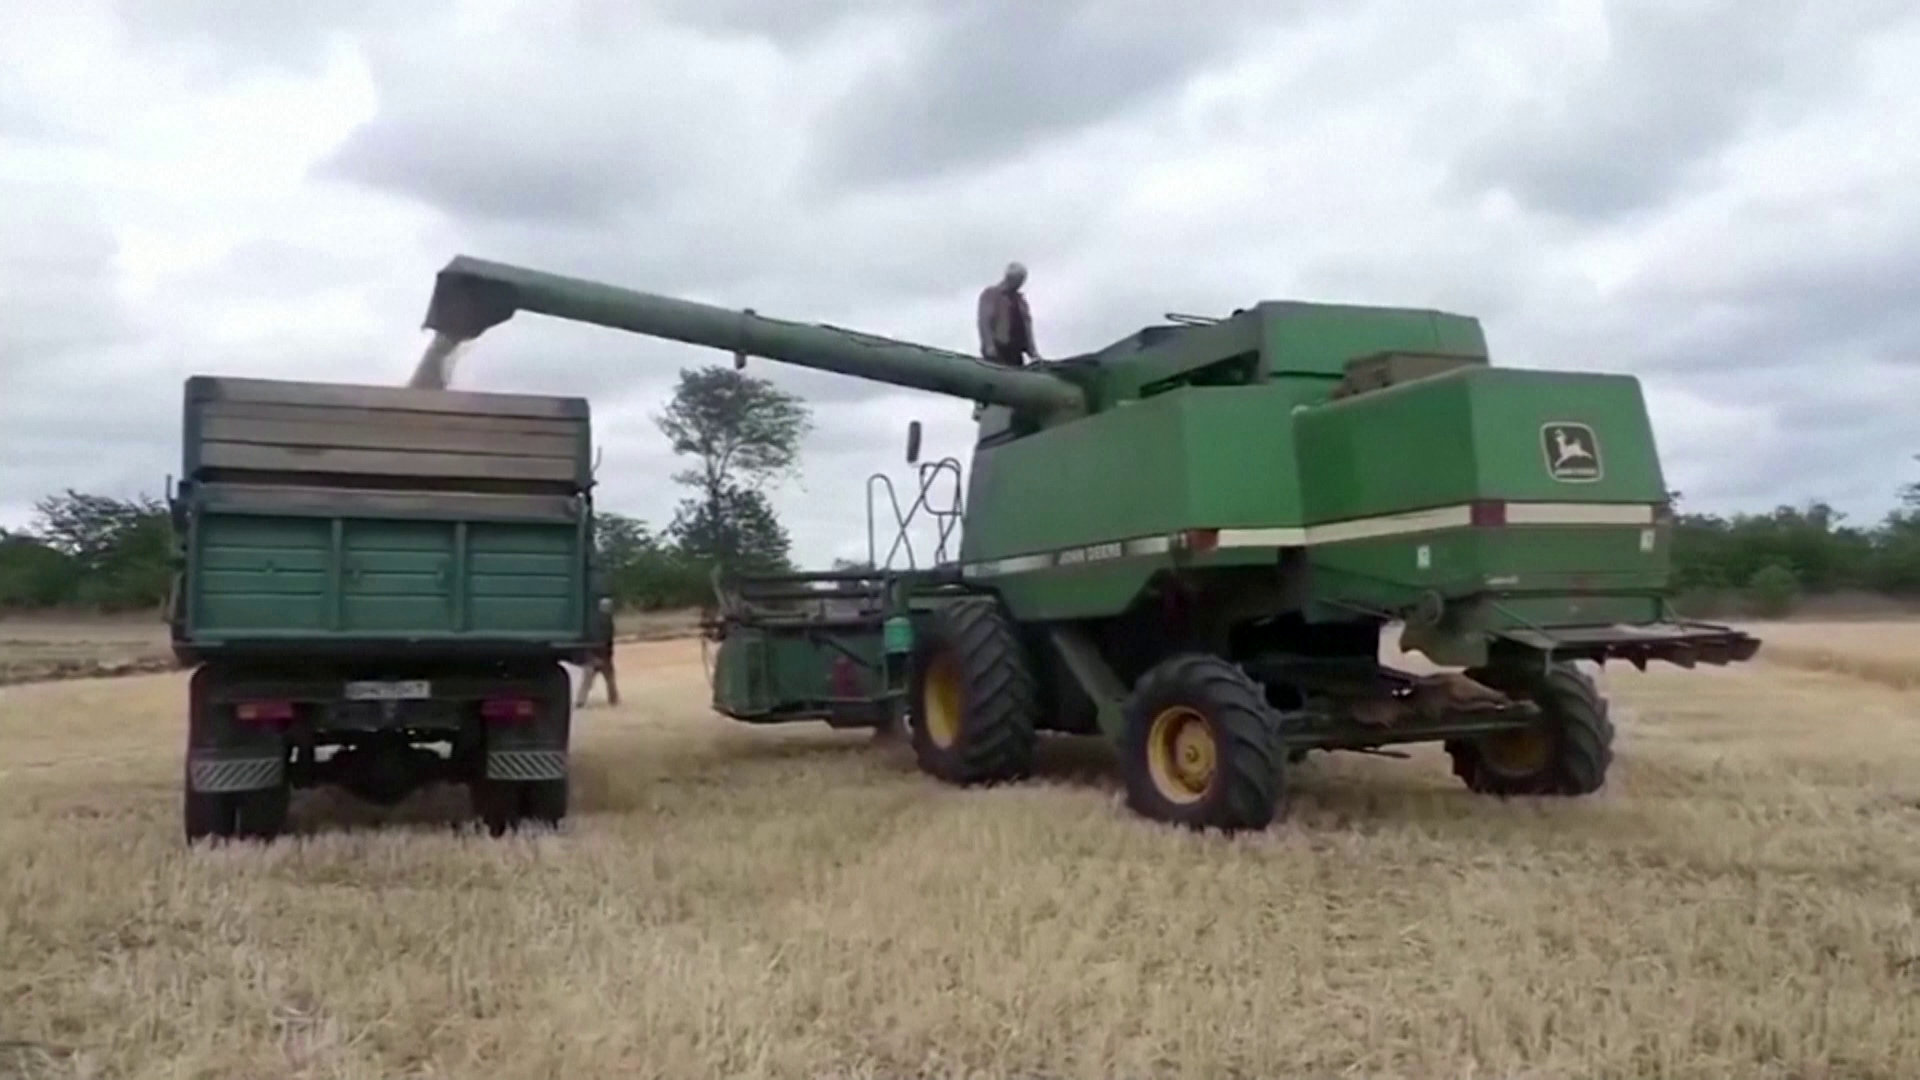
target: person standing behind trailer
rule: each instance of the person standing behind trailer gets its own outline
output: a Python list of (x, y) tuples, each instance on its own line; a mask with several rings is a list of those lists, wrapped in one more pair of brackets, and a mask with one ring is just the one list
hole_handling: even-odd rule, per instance
[(578, 710), (586, 707), (595, 675), (605, 676), (608, 704), (618, 706), (619, 698), (614, 662), (614, 647), (615, 627), (613, 599), (602, 595), (597, 604), (593, 626), (592, 648), (584, 658), (582, 678), (574, 706)]
[(1012, 262), (1007, 267), (1001, 281), (982, 290), (978, 304), (977, 320), (982, 356), (987, 360), (1016, 367), (1023, 366), (1029, 357), (1036, 362), (1042, 359), (1035, 345), (1030, 310), (1022, 288), (1027, 277), (1027, 270), (1020, 262)]

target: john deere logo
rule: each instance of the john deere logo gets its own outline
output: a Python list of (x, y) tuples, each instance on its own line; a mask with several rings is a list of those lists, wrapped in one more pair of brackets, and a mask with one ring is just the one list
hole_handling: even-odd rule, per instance
[(1541, 428), (1542, 445), (1549, 476), (1564, 482), (1585, 482), (1598, 480), (1603, 475), (1599, 444), (1591, 428), (1585, 424), (1572, 422), (1551, 422)]

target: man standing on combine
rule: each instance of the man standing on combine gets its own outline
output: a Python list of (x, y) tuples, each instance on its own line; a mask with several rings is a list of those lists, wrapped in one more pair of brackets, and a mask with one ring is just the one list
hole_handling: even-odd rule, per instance
[(574, 705), (575, 709), (585, 709), (595, 675), (604, 676), (609, 704), (617, 707), (619, 699), (614, 663), (614, 648), (615, 626), (613, 601), (610, 596), (602, 596), (597, 603), (592, 636), (593, 649), (583, 657), (581, 682)]
[(1016, 367), (1024, 366), (1028, 357), (1037, 362), (1042, 359), (1035, 346), (1030, 311), (1022, 289), (1027, 276), (1027, 269), (1019, 261), (1008, 264), (1001, 281), (984, 289), (979, 297), (977, 317), (982, 356), (990, 361)]

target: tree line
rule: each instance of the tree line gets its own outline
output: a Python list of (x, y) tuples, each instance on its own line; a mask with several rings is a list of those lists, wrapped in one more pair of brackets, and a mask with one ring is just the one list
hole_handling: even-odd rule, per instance
[[(689, 463), (672, 478), (689, 491), (663, 527), (606, 508), (596, 509), (595, 547), (600, 583), (626, 609), (659, 609), (701, 605), (711, 596), (711, 571), (718, 564), (749, 573), (791, 570), (790, 539), (765, 493), (773, 483), (794, 471), (811, 416), (803, 401), (768, 382), (722, 366), (683, 370), (668, 406), (654, 421), (677, 457)], [(1685, 511), (1678, 491), (1668, 495), (1674, 510), (1674, 585), (1679, 609), (1698, 616), (1787, 614), (1805, 597), (1855, 591), (1920, 601), (1920, 482), (1900, 489), (1898, 507), (1876, 523), (1854, 524), (1821, 500), (1759, 514), (1720, 515)], [(26, 531), (0, 531), (0, 610), (73, 608), (106, 611), (152, 609), (164, 604), (175, 568), (173, 528), (165, 503), (147, 494), (125, 499), (69, 490), (38, 500), (34, 522)]]
[(1683, 512), (1679, 492), (1669, 494), (1677, 513), (1674, 524), (1674, 585), (1681, 610), (1701, 616), (1738, 613), (1776, 616), (1788, 613), (1805, 597), (1853, 592), (1920, 601), (1920, 482), (1901, 487), (1897, 506), (1877, 523), (1851, 524), (1829, 504), (1817, 499), (1801, 506), (1781, 506), (1766, 514), (1719, 515)]

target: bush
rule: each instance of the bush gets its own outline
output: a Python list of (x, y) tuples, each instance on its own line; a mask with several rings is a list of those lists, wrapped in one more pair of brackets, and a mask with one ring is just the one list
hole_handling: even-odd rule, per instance
[(1789, 614), (1797, 604), (1800, 591), (1799, 577), (1791, 567), (1780, 563), (1771, 563), (1756, 571), (1748, 581), (1747, 590), (1749, 603), (1756, 615), (1767, 618), (1778, 618)]
[(1675, 613), (1684, 618), (1708, 620), (1723, 617), (1728, 609), (1727, 593), (1725, 589), (1696, 587), (1678, 593), (1672, 600), (1672, 606)]

